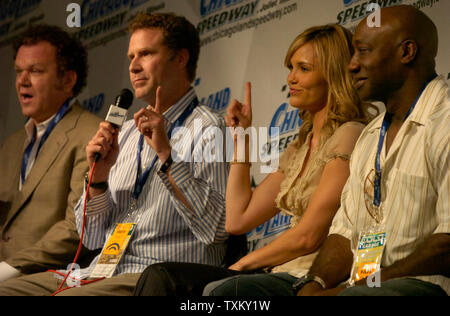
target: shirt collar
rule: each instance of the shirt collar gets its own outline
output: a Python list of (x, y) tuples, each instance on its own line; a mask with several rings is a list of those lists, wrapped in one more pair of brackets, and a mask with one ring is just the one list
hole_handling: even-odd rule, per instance
[(45, 131), (50, 123), (56, 115), (56, 112), (55, 114), (45, 121), (40, 123), (36, 123), (33, 119), (29, 119), (25, 126), (25, 128), (27, 135), (28, 139), (30, 140), (33, 138), (34, 132), (35, 127), (36, 129), (36, 138), (39, 139), (45, 132)]
[(411, 114), (408, 119), (413, 122), (415, 122), (421, 125), (425, 125), (425, 124), (434, 108), (436, 104), (437, 99), (436, 98), (436, 91), (440, 90), (445, 84), (445, 80), (444, 80), (442, 75), (438, 76), (428, 83), (426, 87), (418, 100), (415, 108)]
[[(436, 101), (433, 97), (435, 95), (434, 91), (439, 90), (445, 85), (445, 81), (442, 75), (440, 75), (427, 84), (420, 97), (417, 101), (417, 103), (414, 109), (405, 122), (411, 121), (421, 125), (424, 125), (433, 109)], [(368, 132), (372, 132), (380, 129), (384, 118), (385, 112), (383, 112), (371, 122), (368, 127)]]
[(173, 105), (163, 113), (164, 118), (172, 124), (175, 122), (188, 106), (189, 106), (196, 96), (195, 90), (191, 87), (187, 93), (182, 97)]
[[(27, 135), (27, 138), (30, 142), (32, 138), (34, 133), (34, 129), (36, 128), (37, 133), (36, 138), (39, 139), (45, 132), (50, 123), (53, 119), (56, 116), (57, 112), (55, 114), (50, 117), (50, 118), (43, 122), (36, 124), (36, 122), (31, 118), (26, 122), (25, 126), (25, 130)], [(69, 109), (71, 108), (75, 101), (75, 99), (72, 99), (69, 105)], [(62, 104), (60, 108), (64, 105)]]

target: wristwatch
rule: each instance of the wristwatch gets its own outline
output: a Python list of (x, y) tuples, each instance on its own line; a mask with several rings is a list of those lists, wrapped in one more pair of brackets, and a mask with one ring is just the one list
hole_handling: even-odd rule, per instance
[(308, 283), (312, 282), (316, 282), (324, 289), (326, 289), (326, 285), (324, 281), (319, 277), (308, 273), (297, 280), (292, 286), (293, 290), (297, 292), (304, 286)]
[[(104, 182), (92, 183), (90, 185), (91, 188), (106, 190), (108, 188), (108, 184), (105, 180)], [(87, 188), (87, 186), (89, 183), (89, 170), (85, 175), (84, 180), (85, 178), (85, 188)]]
[(171, 166), (173, 162), (171, 155), (169, 155), (169, 157), (167, 159), (162, 165), (160, 169), (160, 172), (165, 173), (167, 173), (168, 170)]

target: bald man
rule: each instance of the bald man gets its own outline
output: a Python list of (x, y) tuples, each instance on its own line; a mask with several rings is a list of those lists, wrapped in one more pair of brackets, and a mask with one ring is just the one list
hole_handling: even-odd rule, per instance
[(340, 208), (333, 222), (328, 238), (306, 277), (295, 287), (299, 295), (402, 295), (447, 295), (450, 291), (450, 204), (449, 200), (450, 184), (450, 158), (449, 154), (450, 116), (449, 88), (444, 78), (435, 74), (435, 59), (438, 48), (438, 37), (435, 25), (425, 14), (411, 6), (403, 5), (381, 9), (381, 27), (370, 27), (365, 19), (357, 27), (353, 41), (355, 52), (349, 66), (354, 79), (354, 84), (361, 98), (367, 101), (382, 101), (386, 106), (386, 111), (372, 121), (362, 133), (352, 155), (350, 166), (351, 174), (343, 191)]

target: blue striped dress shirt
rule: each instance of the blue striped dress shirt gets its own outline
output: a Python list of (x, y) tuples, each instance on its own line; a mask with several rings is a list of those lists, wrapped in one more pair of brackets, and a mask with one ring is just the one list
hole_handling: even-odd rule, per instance
[[(162, 162), (158, 159), (151, 171), (137, 202), (136, 210), (133, 214), (134, 220), (139, 217), (135, 231), (126, 251), (116, 269), (114, 275), (126, 273), (141, 273), (148, 265), (168, 261), (201, 263), (219, 266), (225, 253), (224, 242), (228, 236), (225, 230), (225, 195), (229, 166), (225, 158), (210, 162), (206, 159), (198, 159), (199, 155), (194, 152), (211, 146), (210, 142), (215, 140), (198, 133), (200, 122), (203, 129), (214, 126), (224, 131), (225, 125), (223, 118), (206, 106), (198, 105), (179, 130), (175, 129), (171, 142), (174, 162), (169, 173), (193, 209), (192, 211), (176, 198), (172, 187), (166, 174), (159, 172)], [(125, 122), (119, 135), (120, 152), (116, 163), (111, 170), (109, 176), (109, 189), (103, 194), (92, 198), (87, 204), (87, 215), (85, 233), (83, 244), (90, 249), (102, 249), (114, 229), (116, 223), (130, 222), (128, 215), (137, 173), (137, 153), (140, 134), (132, 120)], [(164, 113), (167, 132), (171, 126), (196, 97), (195, 90), (191, 90)], [(156, 153), (145, 141), (141, 156), (141, 163), (144, 169), (155, 159)], [(75, 208), (77, 228), (81, 236), (85, 192)], [(80, 273), (84, 276), (89, 275), (98, 260), (98, 255), (87, 269)], [(179, 160), (194, 148), (191, 161)], [(190, 131), (192, 137), (186, 137), (186, 131)], [(194, 140), (202, 140), (194, 146)]]

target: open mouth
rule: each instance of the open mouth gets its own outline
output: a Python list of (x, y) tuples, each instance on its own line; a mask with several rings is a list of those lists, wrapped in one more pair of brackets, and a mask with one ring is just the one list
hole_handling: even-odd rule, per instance
[(33, 95), (25, 93), (21, 93), (20, 96), (21, 101), (24, 103), (28, 103), (32, 101), (33, 97)]

